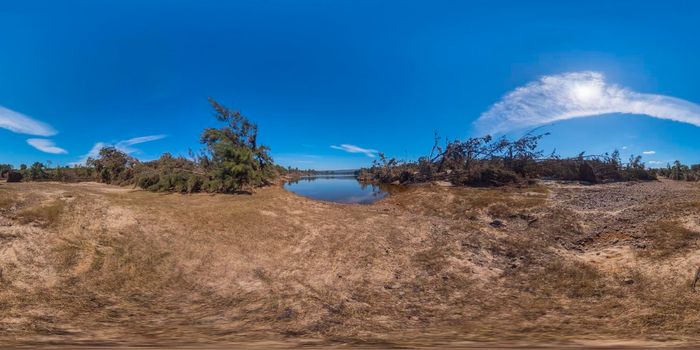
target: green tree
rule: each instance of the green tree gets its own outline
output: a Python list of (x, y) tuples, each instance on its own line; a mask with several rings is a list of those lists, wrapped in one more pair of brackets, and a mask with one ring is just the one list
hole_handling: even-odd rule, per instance
[(210, 98), (209, 101), (214, 110), (214, 115), (218, 121), (225, 123), (223, 127), (205, 129), (201, 136), (201, 142), (207, 146), (208, 155), (201, 162), (207, 169), (210, 179), (209, 186), (212, 191), (230, 192), (245, 190), (268, 183), (271, 178), (275, 176), (272, 158), (268, 155), (269, 148), (263, 145), (259, 145), (257, 141), (258, 133), (258, 127), (239, 112), (230, 109)]
[(669, 170), (670, 170), (669, 178), (675, 180), (682, 180), (683, 178), (683, 166), (680, 162), (680, 161), (676, 160), (670, 168)]
[(107, 183), (113, 183), (118, 184), (130, 179), (132, 175), (132, 168), (138, 161), (125, 153), (113, 147), (105, 147), (100, 150), (98, 159), (93, 159), (89, 158), (86, 165), (94, 167), (101, 181)]
[(32, 165), (29, 169), (29, 176), (30, 180), (34, 181), (39, 180), (46, 179), (48, 178), (48, 174), (46, 172), (46, 168), (44, 164), (39, 162), (36, 162), (32, 164)]
[(0, 164), (0, 178), (2, 178), (6, 177), (8, 173), (12, 170), (13, 170), (13, 166), (10, 164)]

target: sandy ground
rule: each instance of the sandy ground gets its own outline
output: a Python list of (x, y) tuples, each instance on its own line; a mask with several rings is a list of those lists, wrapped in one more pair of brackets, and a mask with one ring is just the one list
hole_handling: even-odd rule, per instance
[(433, 186), (414, 187), (372, 205), (345, 205), (309, 200), (272, 186), (250, 195), (159, 194), (93, 183), (70, 184), (46, 183), (0, 184), (0, 344), (50, 346), (185, 346), (288, 347), (292, 346), (443, 347), (582, 346), (586, 347), (693, 346), (700, 340), (700, 295), (689, 288), (696, 269), (700, 266), (700, 190), (697, 184), (666, 181), (585, 186), (576, 184), (546, 183), (523, 188), (480, 189)]

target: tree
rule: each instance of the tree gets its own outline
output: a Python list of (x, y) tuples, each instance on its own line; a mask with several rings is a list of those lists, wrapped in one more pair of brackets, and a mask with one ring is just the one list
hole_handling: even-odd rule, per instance
[(45, 170), (46, 168), (44, 164), (39, 162), (36, 162), (32, 164), (32, 165), (29, 169), (29, 176), (30, 180), (34, 181), (38, 180), (47, 179), (48, 175)]
[(0, 178), (5, 178), (10, 171), (13, 170), (13, 166), (10, 164), (0, 164)]
[(139, 162), (125, 153), (113, 147), (105, 147), (100, 150), (98, 159), (88, 158), (87, 165), (94, 167), (101, 181), (107, 183), (120, 183), (130, 178), (132, 170), (134, 164)]
[(675, 180), (682, 180), (683, 178), (683, 166), (678, 159), (673, 164), (673, 166), (669, 169), (670, 171), (669, 178)]
[(206, 165), (210, 178), (210, 186), (213, 191), (231, 192), (248, 189), (265, 184), (274, 176), (272, 157), (268, 154), (269, 148), (257, 143), (258, 131), (257, 125), (251, 122), (238, 111), (233, 111), (221, 104), (210, 98), (209, 101), (214, 110), (214, 115), (218, 121), (226, 123), (222, 128), (206, 128), (201, 136), (201, 143), (206, 145), (209, 157), (204, 157), (202, 163)]

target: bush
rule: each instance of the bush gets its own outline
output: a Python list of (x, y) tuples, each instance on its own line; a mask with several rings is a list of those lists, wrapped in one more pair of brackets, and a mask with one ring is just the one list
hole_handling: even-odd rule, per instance
[(13, 166), (9, 164), (0, 164), (0, 178), (5, 178), (9, 172), (13, 170)]
[(437, 136), (430, 156), (419, 158), (417, 162), (402, 162), (379, 153), (379, 157), (370, 168), (361, 169), (358, 178), (362, 181), (384, 183), (399, 183), (406, 184), (433, 181), (448, 181), (456, 185), (483, 186), (498, 186), (518, 183), (531, 178), (545, 178), (562, 180), (583, 181), (591, 183), (613, 181), (652, 180), (656, 178), (653, 172), (645, 168), (639, 156), (630, 158), (630, 162), (623, 167), (618, 151), (600, 156), (586, 156), (582, 153), (578, 157), (563, 159), (553, 154), (546, 158), (542, 158), (542, 152), (537, 149), (539, 140), (548, 134), (538, 135), (527, 134), (523, 137), (513, 141), (503, 138), (495, 140), (489, 136), (447, 142), (444, 147), (440, 147)]
[(182, 157), (175, 157), (165, 152), (157, 161), (141, 162), (114, 147), (101, 148), (98, 159), (88, 159), (88, 169), (94, 168), (99, 181), (112, 184), (125, 185), (129, 184), (152, 191), (189, 193), (201, 191), (230, 193), (240, 191), (249, 191), (256, 187), (269, 184), (286, 169), (274, 164), (266, 146), (257, 144), (257, 126), (246, 118), (239, 112), (230, 110), (210, 98), (216, 119), (227, 124), (223, 127), (204, 129), (200, 142), (206, 146), (206, 152), (198, 156), (190, 153), (190, 159)]
[(656, 173), (660, 175), (668, 178), (673, 180), (684, 181), (700, 181), (700, 164), (696, 164), (689, 166), (681, 163), (680, 161), (676, 160), (672, 165), (668, 164), (666, 168), (656, 169)]
[(9, 171), (7, 181), (13, 183), (20, 182), (23, 180), (23, 176), (20, 172), (14, 171)]
[(98, 159), (88, 159), (87, 164), (94, 167), (101, 181), (105, 183), (114, 184), (121, 184), (133, 179), (133, 168), (139, 161), (129, 156), (125, 153), (113, 147), (105, 147), (100, 150)]

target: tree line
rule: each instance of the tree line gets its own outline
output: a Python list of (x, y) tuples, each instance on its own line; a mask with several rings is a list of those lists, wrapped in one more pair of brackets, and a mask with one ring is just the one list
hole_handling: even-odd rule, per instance
[(441, 142), (437, 134), (430, 155), (421, 157), (415, 161), (401, 161), (395, 158), (389, 158), (380, 152), (378, 159), (374, 161), (371, 167), (361, 169), (358, 176), (362, 181), (378, 183), (409, 184), (436, 181), (446, 181), (456, 185), (481, 186), (496, 186), (521, 183), (531, 179), (544, 179), (582, 181), (590, 183), (642, 180), (655, 180), (659, 175), (677, 180), (700, 180), (700, 165), (686, 166), (677, 161), (666, 169), (651, 169), (646, 167), (641, 156), (631, 156), (627, 162), (623, 162), (618, 151), (601, 155), (586, 155), (582, 153), (575, 157), (564, 158), (554, 153), (546, 155), (538, 147), (540, 140), (549, 134), (535, 134), (529, 133), (520, 138), (513, 140), (488, 136)]
[(196, 192), (214, 192), (223, 193), (248, 192), (257, 187), (268, 185), (291, 170), (275, 164), (269, 153), (269, 147), (258, 143), (258, 126), (239, 112), (230, 109), (214, 100), (209, 99), (215, 118), (224, 125), (218, 128), (206, 128), (200, 136), (200, 142), (205, 148), (197, 154), (190, 151), (189, 157), (177, 156), (166, 153), (156, 160), (143, 162), (114, 147), (103, 147), (96, 158), (88, 158), (85, 164), (72, 167), (58, 167), (51, 169), (39, 162), (15, 170), (9, 165), (0, 165), (0, 175), (11, 181), (39, 181), (44, 180), (69, 181), (99, 181), (104, 183), (120, 185), (133, 185), (150, 191), (191, 193)]
[[(204, 149), (195, 155), (191, 150), (187, 158), (166, 153), (156, 160), (143, 162), (114, 147), (104, 147), (96, 158), (88, 158), (86, 164), (69, 167), (51, 167), (38, 162), (15, 169), (9, 164), (0, 164), (0, 177), (10, 182), (51, 180), (64, 182), (93, 181), (119, 185), (131, 185), (152, 191), (189, 193), (198, 192), (226, 193), (249, 192), (256, 188), (277, 182), (280, 178), (297, 179), (302, 176), (324, 174), (322, 171), (286, 168), (274, 163), (268, 147), (258, 142), (258, 126), (239, 112), (230, 109), (214, 100), (209, 99), (215, 118), (224, 126), (204, 129), (199, 139)], [(688, 166), (677, 161), (665, 168), (648, 169), (640, 156), (631, 156), (627, 162), (623, 162), (618, 151), (601, 155), (586, 155), (582, 153), (575, 157), (563, 158), (554, 153), (545, 156), (539, 145), (540, 140), (549, 134), (529, 134), (515, 140), (487, 136), (442, 142), (436, 134), (430, 155), (421, 157), (415, 161), (403, 161), (380, 154), (370, 167), (361, 169), (357, 173), (358, 179), (364, 182), (379, 183), (410, 184), (434, 181), (447, 181), (455, 185), (478, 186), (496, 186), (519, 183), (536, 178), (579, 181), (594, 183), (615, 181), (652, 180), (660, 176), (675, 180), (700, 181), (700, 164)]]

